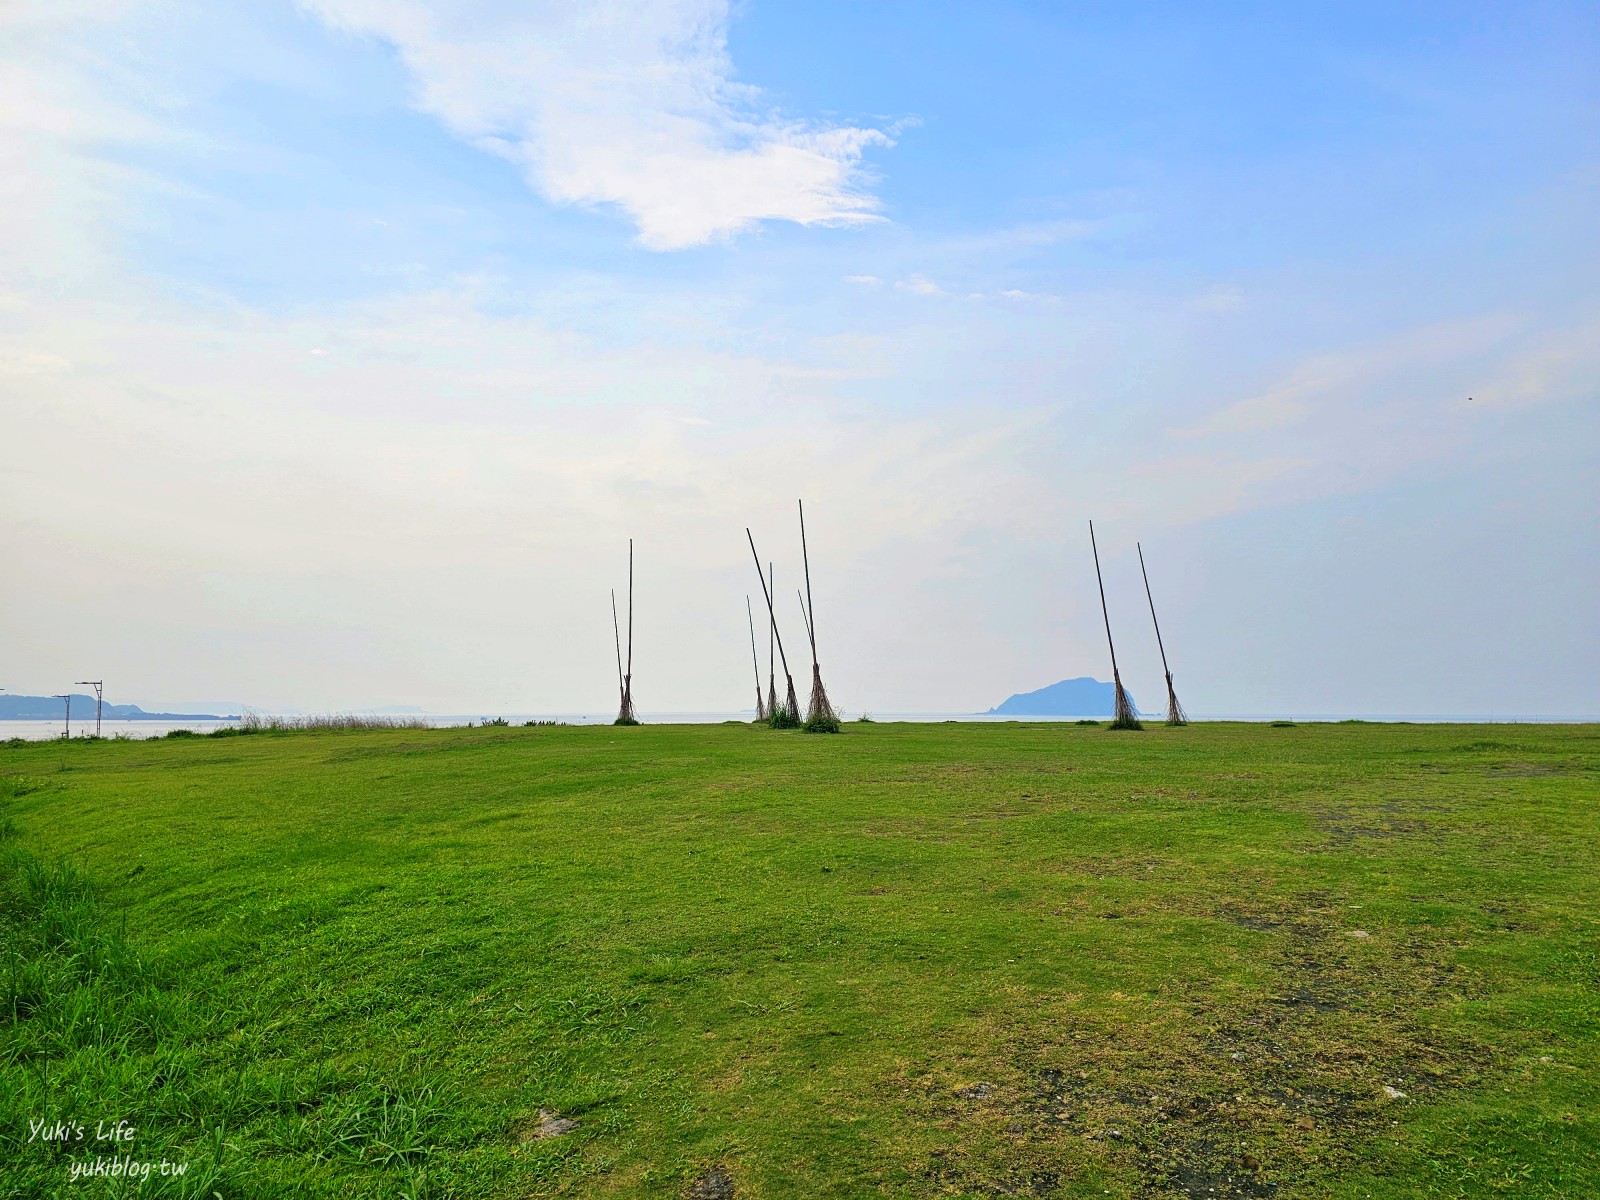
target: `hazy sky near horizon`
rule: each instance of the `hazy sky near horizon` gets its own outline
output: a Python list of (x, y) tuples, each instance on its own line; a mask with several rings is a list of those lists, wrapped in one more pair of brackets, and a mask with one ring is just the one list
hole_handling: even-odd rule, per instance
[(806, 498), (823, 676), (847, 711), (969, 711), (1073, 675), (1109, 676), (1085, 521), (1095, 518), (1125, 681), (1146, 708), (1161, 700), (1160, 668), (1133, 547), (1142, 539), (1181, 696), (1194, 712), (1596, 714), (1600, 663), (1600, 10), (1593, 3), (1256, 5), (596, 0), (12, 0), (0, 17), (0, 687), (39, 694), (104, 676), (109, 699), (167, 707), (203, 701), (318, 710), (414, 703), (438, 712), (603, 711), (616, 703), (608, 589), (625, 585), (627, 538), (637, 539), (636, 698), (645, 711), (731, 711), (753, 702), (744, 596), (758, 593), (744, 528), (777, 563), (779, 617), (802, 685), (797, 496)]

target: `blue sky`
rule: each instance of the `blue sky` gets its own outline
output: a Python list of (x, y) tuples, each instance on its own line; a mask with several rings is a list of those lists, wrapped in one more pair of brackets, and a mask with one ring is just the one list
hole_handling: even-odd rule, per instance
[(725, 710), (743, 703), (744, 524), (794, 573), (793, 496), (807, 496), (818, 551), (824, 667), (847, 709), (966, 711), (1078, 673), (1106, 675), (1084, 521), (1099, 521), (1119, 637), (1135, 694), (1155, 697), (1160, 678), (1131, 550), (1144, 540), (1185, 700), (1197, 712), (1595, 713), (1600, 324), (1600, 23), (1594, 5), (1207, 5), (632, 3), (355, 0), (207, 4), (122, 0), (11, 6), (0, 19), (0, 420), (9, 689), (43, 691), (93, 670), (141, 702), (229, 697), (271, 708), (418, 703), (441, 711), (602, 709), (609, 701), (606, 596), (631, 533), (654, 601), (641, 607), (641, 699), (646, 710)]

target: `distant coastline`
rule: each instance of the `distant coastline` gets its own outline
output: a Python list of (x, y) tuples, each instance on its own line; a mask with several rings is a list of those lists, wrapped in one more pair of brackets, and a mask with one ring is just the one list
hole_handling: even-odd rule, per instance
[[(25, 696), (0, 693), (0, 720), (61, 720), (67, 712), (67, 705), (60, 696)], [(239, 715), (196, 713), (147, 712), (137, 705), (105, 703), (99, 710), (104, 720), (129, 721), (223, 721), (240, 719)], [(70, 696), (72, 715), (81, 719), (85, 715), (92, 719), (96, 715), (97, 703), (95, 696), (75, 693)]]

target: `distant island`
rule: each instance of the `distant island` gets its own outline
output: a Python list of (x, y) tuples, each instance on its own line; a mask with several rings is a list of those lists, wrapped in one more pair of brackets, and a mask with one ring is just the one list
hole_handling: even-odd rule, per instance
[(988, 715), (1109, 717), (1115, 710), (1114, 684), (1086, 676), (1062, 681), (1031, 692), (1012, 695), (1000, 705), (989, 710)]
[[(65, 703), (58, 696), (25, 696), (0, 693), (0, 720), (61, 720), (65, 712)], [(152, 720), (168, 721), (213, 720), (239, 719), (212, 714), (146, 712), (137, 705), (105, 703), (102, 710), (103, 719), (125, 721)], [(71, 694), (71, 707), (73, 716), (80, 719), (86, 715), (92, 720), (96, 710), (96, 699), (91, 694)]]

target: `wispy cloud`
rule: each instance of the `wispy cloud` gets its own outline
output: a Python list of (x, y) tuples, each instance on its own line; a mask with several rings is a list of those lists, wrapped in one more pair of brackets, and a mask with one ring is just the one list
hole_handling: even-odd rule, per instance
[(1600, 393), (1600, 318), (1592, 317), (1585, 322), (1542, 334), (1479, 384), (1473, 387), (1473, 394), (1460, 400), (1461, 407), (1468, 409), (1519, 407), (1544, 401), (1569, 399), (1587, 392), (1592, 396)]
[[(1361, 410), (1432, 410), (1448, 377), (1460, 377), (1463, 388), (1487, 351), (1502, 352), (1522, 322), (1508, 315), (1492, 315), (1424, 326), (1369, 346), (1307, 357), (1266, 391), (1225, 404), (1196, 425), (1168, 430), (1173, 437), (1191, 438), (1250, 434), (1293, 427), (1318, 414), (1333, 414), (1348, 422)], [(1393, 403), (1398, 396), (1408, 397), (1403, 405)]]
[(771, 219), (811, 225), (843, 225), (875, 220), (880, 205), (861, 180), (861, 158), (869, 147), (893, 144), (884, 130), (793, 119), (762, 109), (758, 89), (735, 82), (726, 49), (727, 0), (557, 0), (536, 4), (497, 0), (302, 0), (303, 7), (338, 29), (380, 37), (394, 45), (417, 81), (416, 103), (460, 136), (519, 165), (534, 188), (553, 203), (586, 206), (616, 205), (635, 222), (643, 245), (664, 251), (702, 244)]

